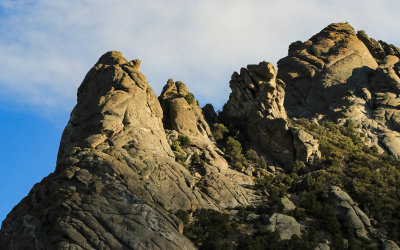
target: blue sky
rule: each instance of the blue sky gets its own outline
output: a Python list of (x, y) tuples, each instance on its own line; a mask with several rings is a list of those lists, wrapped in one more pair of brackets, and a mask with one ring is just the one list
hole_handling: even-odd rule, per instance
[(299, 40), (304, 41), (332, 22), (348, 21), (356, 30), (363, 29), (372, 37), (400, 45), (399, 13), (400, 2), (393, 0), (366, 0), (362, 1), (326, 0), (271, 0), (267, 1), (255, 0), (240, 1), (234, 0), (171, 1), (95, 0), (35, 0), (0, 0), (0, 150), (2, 178), (0, 182), (0, 222), (6, 215), (29, 191), (33, 185), (54, 170), (58, 146), (62, 131), (68, 120), (69, 114), (76, 102), (76, 90), (86, 73), (103, 53), (110, 50), (119, 50), (130, 60), (137, 58), (142, 60), (142, 71), (158, 95), (168, 78), (184, 81), (202, 104), (211, 102), (219, 109), (229, 96), (229, 80), (232, 73), (243, 66), (265, 60), (276, 64), (277, 60), (286, 55), (289, 43)]

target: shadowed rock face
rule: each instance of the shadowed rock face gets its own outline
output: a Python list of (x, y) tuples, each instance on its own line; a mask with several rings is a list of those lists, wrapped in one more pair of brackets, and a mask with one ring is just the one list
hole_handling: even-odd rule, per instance
[(330, 25), (304, 43), (299, 41), (291, 44), (289, 48), (289, 55), (278, 62), (279, 71), (278, 78), (282, 79), (287, 85), (285, 90), (286, 94), (284, 105), (289, 117), (301, 117), (323, 119), (341, 123), (350, 118), (361, 126), (360, 130), (366, 134), (370, 145), (376, 145), (386, 150), (396, 158), (400, 158), (400, 137), (399, 122), (400, 112), (399, 107), (400, 77), (399, 49), (393, 45), (389, 45), (381, 41), (377, 42), (361, 31), (356, 34), (353, 28), (348, 23), (338, 23)]
[[(140, 71), (140, 60), (128, 62), (119, 52), (112, 51), (103, 55), (87, 75), (78, 90), (78, 102), (71, 114), (71, 118), (63, 133), (55, 172), (33, 187), (30, 193), (11, 212), (3, 223), (0, 235), (2, 249), (194, 249), (193, 244), (182, 235), (182, 222), (169, 212), (180, 209), (191, 210), (198, 208), (210, 208), (219, 210), (228, 205), (250, 204), (243, 188), (237, 183), (228, 179), (229, 175), (220, 178), (222, 166), (216, 171), (210, 171), (207, 180), (217, 188), (218, 195), (210, 196), (211, 192), (204, 193), (195, 185), (197, 181), (186, 168), (176, 162), (164, 131), (163, 122), (163, 111), (155, 94)], [(204, 131), (182, 131), (202, 140), (198, 142), (213, 152), (212, 143), (208, 140), (209, 129), (201, 115), (199, 107), (195, 114), (204, 124)], [(180, 109), (174, 111), (180, 118)], [(179, 125), (179, 118), (174, 123)], [(225, 182), (231, 185), (221, 185)]]
[(240, 74), (234, 73), (230, 82), (230, 86), (232, 90), (228, 101), (224, 106), (221, 114), (221, 118), (229, 122), (233, 123), (246, 133), (247, 141), (252, 147), (257, 149), (268, 158), (283, 164), (285, 168), (290, 170), (295, 160), (300, 160), (311, 165), (315, 164), (318, 160), (320, 156), (318, 149), (318, 142), (310, 135), (304, 131), (290, 127), (287, 119), (287, 115), (283, 105), (285, 94), (285, 83), (281, 80), (276, 78), (277, 72), (271, 63), (262, 62), (257, 65), (250, 65), (240, 70)]

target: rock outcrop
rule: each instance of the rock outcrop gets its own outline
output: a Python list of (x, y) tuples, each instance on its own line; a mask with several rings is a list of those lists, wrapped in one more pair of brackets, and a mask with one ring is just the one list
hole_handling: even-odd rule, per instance
[[(324, 114), (329, 111), (331, 106), (346, 94), (350, 88), (350, 81), (353, 80), (359, 82), (363, 82), (371, 70), (375, 69), (379, 66), (363, 42), (358, 39), (354, 30), (351, 26), (346, 23), (341, 23), (330, 25), (304, 43), (298, 41), (290, 45), (288, 56), (278, 61), (278, 65), (279, 71), (278, 78), (282, 79), (287, 85), (286, 90), (285, 106), (289, 116), (305, 117), (309, 117), (315, 114)], [(355, 75), (358, 79), (353, 79)]]
[(399, 250), (400, 248), (394, 241), (390, 240), (381, 240), (380, 245), (381, 249), (384, 250)]
[(320, 156), (317, 141), (304, 131), (290, 127), (285, 109), (283, 105), (285, 94), (284, 90), (285, 84), (282, 80), (276, 79), (277, 72), (271, 63), (262, 62), (257, 65), (250, 65), (240, 70), (240, 74), (234, 73), (230, 82), (232, 92), (220, 115), (222, 119), (234, 124), (247, 134), (248, 142), (253, 147), (257, 149), (268, 158), (283, 164), (285, 168), (291, 169), (294, 161), (299, 160), (312, 165), (316, 164)]
[[(193, 176), (197, 176), (197, 181), (201, 183), (207, 183), (201, 189), (210, 196), (220, 207), (235, 207), (241, 205), (250, 205), (256, 198), (251, 190), (241, 187), (244, 186), (254, 186), (254, 181), (249, 176), (230, 169), (226, 160), (222, 157), (223, 153), (211, 140), (212, 136), (209, 126), (203, 116), (202, 110), (194, 98), (193, 94), (190, 93), (185, 84), (179, 81), (175, 82), (171, 79), (169, 79), (162, 92), (159, 98), (164, 114), (164, 127), (170, 131), (169, 135), (172, 140), (169, 140), (171, 144), (182, 136), (189, 138), (189, 145), (180, 148), (178, 154), (183, 154), (188, 166), (191, 166), (191, 171)], [(201, 157), (201, 164), (195, 164), (191, 163), (195, 154)]]
[(206, 104), (202, 109), (204, 117), (209, 124), (213, 124), (217, 122), (218, 120), (218, 116), (212, 104)]
[(369, 145), (376, 145), (389, 152), (396, 158), (400, 157), (399, 103), (400, 77), (399, 49), (392, 45), (388, 45), (382, 41), (378, 42), (370, 38), (363, 31), (356, 33), (348, 23), (336, 23), (328, 26), (309, 40), (305, 42), (296, 42), (291, 44), (289, 48), (289, 55), (278, 62), (279, 72), (277, 77), (286, 83), (286, 96), (284, 105), (289, 117), (298, 117), (315, 118), (319, 120), (331, 120), (335, 122), (342, 123), (349, 119), (354, 121), (361, 126), (360, 131), (367, 135)]
[(278, 213), (274, 213), (269, 219), (269, 223), (270, 223), (267, 228), (271, 231), (273, 232), (278, 230), (281, 240), (286, 240), (290, 239), (293, 235), (301, 236), (301, 226), (293, 217), (286, 215)]
[[(377, 199), (376, 204), (387, 202), (395, 226), (398, 221), (393, 214), (399, 206), (396, 199), (397, 186), (392, 184), (396, 178), (384, 183), (389, 171), (399, 175), (396, 161), (386, 155), (378, 155), (375, 148), (362, 146), (362, 139), (370, 146), (374, 145), (400, 159), (400, 49), (395, 46), (369, 38), (363, 30), (356, 33), (348, 23), (336, 23), (328, 26), (307, 41), (291, 43), (288, 56), (278, 61), (279, 73), (271, 63), (264, 61), (256, 65), (248, 65), (232, 75), (230, 82), (232, 92), (222, 111), (217, 114), (210, 103), (202, 108), (184, 83), (169, 79), (158, 98), (140, 71), (140, 60), (127, 61), (120, 52), (112, 51), (104, 54), (88, 73), (79, 88), (77, 101), (61, 139), (55, 171), (34, 186), (28, 195), (9, 213), (0, 230), (0, 249), (194, 249), (212, 245), (214, 240), (233, 247), (262, 242), (270, 236), (265, 230), (278, 232), (282, 241), (273, 238), (277, 244), (309, 243), (307, 238), (288, 241), (293, 236), (302, 237), (316, 230), (311, 249), (329, 249), (336, 246), (334, 240), (341, 239), (346, 247), (352, 244), (385, 249), (399, 249), (397, 233), (388, 231), (392, 225), (387, 218), (369, 217), (359, 207), (374, 217), (375, 212), (368, 209), (370, 199)], [(356, 150), (347, 154), (329, 138), (328, 130), (348, 131), (328, 123), (320, 127), (317, 122), (328, 121), (342, 124), (352, 119), (351, 136), (343, 134), (341, 138), (349, 145), (357, 138)], [(334, 233), (320, 216), (320, 210), (331, 207), (337, 218), (332, 223), (341, 224), (341, 231), (354, 229), (347, 236)], [(365, 193), (366, 201), (359, 199), (360, 207), (339, 185), (360, 198), (359, 189), (365, 190), (375, 184), (381, 187)], [(362, 178), (354, 174), (355, 168), (370, 179), (372, 169), (378, 178), (359, 182)], [(310, 133), (319, 138), (325, 153), (332, 147), (332, 155), (321, 156), (318, 141)], [(238, 157), (242, 168), (234, 165), (233, 154)], [(296, 118), (311, 118), (315, 124), (304, 121)], [(335, 161), (335, 157), (344, 157), (346, 161)], [(214, 215), (216, 219), (209, 220), (208, 215)], [(209, 126), (213, 124), (214, 136)], [(362, 167), (368, 161), (372, 163), (368, 166)], [(358, 137), (357, 131), (364, 133)]]
[[(33, 187), (29, 195), (18, 204), (3, 222), (0, 235), (2, 249), (194, 249), (193, 244), (181, 234), (183, 227), (182, 222), (170, 212), (180, 209), (190, 211), (200, 208), (222, 209), (227, 205), (249, 204), (248, 197), (242, 187), (234, 181), (227, 183), (228, 179), (223, 180), (221, 170), (208, 173), (207, 180), (216, 190), (205, 193), (201, 187), (196, 186), (197, 180), (193, 177), (188, 169), (175, 161), (175, 156), (168, 143), (163, 124), (163, 111), (155, 94), (140, 71), (140, 60), (128, 62), (119, 52), (112, 51), (104, 54), (86, 76), (78, 91), (78, 102), (71, 114), (71, 118), (62, 136), (55, 172)], [(212, 147), (212, 143), (208, 141), (209, 129), (201, 114), (201, 108), (194, 109), (195, 113), (182, 113), (178, 105), (175, 111), (177, 116), (172, 121), (178, 131), (192, 136), (193, 142), (201, 149)], [(195, 119), (194, 127), (195, 131), (191, 131), (191, 123), (186, 127), (180, 127), (181, 114), (197, 115), (205, 127), (199, 132)]]
[(329, 201), (333, 207), (337, 216), (339, 220), (344, 221), (342, 222), (347, 223), (353, 227), (357, 236), (362, 238), (369, 239), (369, 232), (373, 229), (370, 220), (366, 214), (361, 210), (349, 195), (336, 186), (332, 186), (329, 195)]
[(400, 49), (392, 44), (388, 44), (381, 40), (377, 41), (375, 39), (368, 37), (368, 36), (365, 31), (361, 30), (357, 32), (357, 36), (366, 46), (370, 52), (373, 57), (379, 62), (380, 60), (384, 60), (387, 56), (391, 55), (395, 56), (400, 57)]

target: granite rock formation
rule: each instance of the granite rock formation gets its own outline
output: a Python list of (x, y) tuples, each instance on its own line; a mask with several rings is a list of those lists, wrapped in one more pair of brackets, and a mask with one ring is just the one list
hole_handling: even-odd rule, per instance
[(269, 222), (268, 229), (273, 232), (278, 230), (281, 240), (286, 240), (290, 239), (293, 235), (301, 236), (301, 225), (292, 217), (287, 215), (276, 213), (275, 213), (269, 218)]
[(357, 236), (362, 238), (369, 239), (368, 232), (374, 230), (368, 217), (357, 205), (349, 195), (340, 188), (336, 186), (332, 186), (329, 195), (329, 202), (332, 204), (336, 214), (337, 214), (337, 217), (345, 223), (347, 223), (353, 227)]
[[(250, 185), (252, 181), (238, 173), (239, 177), (230, 175), (222, 170), (227, 168), (227, 163), (216, 153), (216, 149), (208, 138), (209, 130), (199, 107), (186, 114), (184, 109), (189, 107), (184, 99), (183, 107), (178, 104), (183, 100), (177, 99), (178, 105), (174, 106), (171, 101), (171, 112), (176, 112), (174, 123), (179, 132), (190, 135), (195, 146), (202, 150), (209, 148), (210, 157), (215, 159), (215, 171), (207, 171), (206, 180), (211, 188), (206, 193), (195, 185), (197, 181), (185, 167), (175, 161), (175, 156), (168, 143), (163, 124), (163, 111), (155, 94), (140, 71), (140, 60), (128, 62), (119, 52), (112, 51), (104, 54), (86, 76), (78, 90), (78, 102), (65, 129), (61, 140), (56, 170), (41, 182), (35, 185), (29, 194), (7, 217), (3, 223), (0, 235), (3, 249), (194, 249), (193, 244), (182, 235), (182, 222), (168, 211), (175, 211), (181, 209), (190, 211), (199, 208), (209, 208), (220, 210), (227, 206), (246, 205), (250, 204), (251, 193), (247, 194), (238, 182), (242, 181)], [(195, 115), (203, 125), (201, 133), (195, 122), (194, 127), (179, 127), (183, 124), (179, 119), (185, 115)]]
[[(213, 239), (204, 228), (188, 234), (183, 230), (197, 223), (196, 213), (202, 215), (207, 225), (211, 227), (214, 219), (203, 215), (213, 214), (218, 218), (216, 234), (229, 228), (228, 233), (219, 240), (234, 248), (246, 243), (259, 244), (263, 239), (276, 237), (285, 246), (302, 243), (313, 232), (312, 249), (328, 249), (353, 244), (384, 249), (400, 249), (397, 245), (399, 238), (387, 229), (398, 225), (387, 223), (387, 215), (371, 212), (369, 201), (377, 201), (374, 206), (396, 212), (400, 205), (397, 201), (399, 189), (395, 184), (389, 187), (384, 186), (395, 181), (400, 172), (384, 178), (398, 170), (398, 161), (367, 146), (377, 146), (380, 152), (387, 152), (399, 161), (400, 157), (400, 49), (393, 45), (369, 38), (364, 31), (355, 32), (348, 23), (336, 23), (328, 26), (307, 41), (291, 43), (288, 56), (278, 61), (278, 73), (272, 64), (264, 61), (254, 65), (248, 65), (232, 75), (230, 82), (232, 92), (222, 111), (217, 114), (210, 103), (202, 108), (184, 83), (169, 79), (158, 98), (140, 71), (140, 60), (127, 61), (120, 52), (112, 51), (104, 54), (87, 74), (78, 90), (77, 104), (73, 110), (61, 139), (55, 171), (34, 186), (28, 195), (9, 213), (0, 230), (0, 249), (195, 249), (203, 246), (199, 234), (205, 239)], [(337, 133), (331, 138), (341, 138), (349, 145), (349, 154), (331, 147), (333, 153), (328, 160), (321, 152), (336, 142), (318, 136), (319, 131)], [(226, 148), (228, 139), (235, 142), (243, 169), (235, 168)], [(329, 121), (342, 125), (350, 120), (356, 135), (354, 139), (340, 134), (343, 127), (332, 125), (324, 127), (322, 122)], [(230, 130), (230, 137), (218, 136), (209, 129), (213, 125)], [(342, 238), (336, 231), (346, 228), (350, 233)], [(385, 190), (384, 198), (377, 197), (376, 190)], [(244, 239), (231, 239), (229, 233), (240, 235)], [(366, 183), (357, 178), (363, 175), (370, 179)], [(351, 147), (362, 145), (362, 153)], [(346, 160), (335, 161), (334, 154)], [(389, 201), (387, 208), (378, 202)], [(372, 185), (380, 186), (368, 193)], [(312, 121), (302, 122), (299, 118), (306, 118)], [(339, 245), (331, 240), (342, 239)], [(363, 169), (360, 173), (351, 172), (356, 169)], [(388, 219), (398, 219), (392, 213)], [(346, 237), (354, 242), (344, 242)], [(346, 183), (339, 178), (346, 177)]]
[(364, 31), (356, 32), (348, 23), (336, 23), (328, 26), (309, 40), (305, 42), (295, 42), (290, 45), (288, 56), (282, 59), (278, 63), (279, 72), (277, 77), (286, 83), (286, 96), (284, 105), (289, 117), (306, 118), (322, 120), (331, 120), (335, 122), (342, 123), (349, 119), (355, 121), (357, 126), (361, 126), (360, 130), (367, 135), (369, 143), (389, 152), (396, 158), (400, 158), (399, 102), (400, 76), (399, 49), (393, 45), (389, 45), (381, 41), (379, 43), (368, 37)]
[(256, 65), (250, 65), (241, 69), (239, 75), (236, 71), (232, 76), (230, 86), (232, 90), (228, 101), (224, 106), (221, 114), (222, 120), (227, 120), (243, 130), (248, 138), (248, 143), (254, 148), (264, 153), (267, 159), (271, 159), (283, 165), (286, 169), (290, 169), (296, 160), (302, 161), (311, 165), (315, 165), (320, 157), (320, 153), (318, 149), (318, 142), (310, 135), (306, 132), (290, 126), (285, 109), (283, 105), (285, 98), (285, 84), (281, 79), (276, 79), (277, 73), (273, 65), (264, 61)]
[(241, 187), (254, 185), (253, 179), (246, 175), (230, 169), (228, 163), (223, 157), (223, 152), (211, 141), (212, 135), (208, 124), (203, 116), (202, 110), (197, 102), (187, 88), (185, 84), (179, 81), (175, 82), (170, 78), (165, 86), (159, 98), (164, 114), (164, 126), (169, 132), (169, 136), (171, 145), (180, 137), (185, 137), (189, 139), (190, 145), (180, 148), (181, 152), (176, 152), (185, 156), (185, 161), (188, 165), (195, 154), (202, 157), (202, 164), (192, 167), (191, 171), (198, 181), (206, 183), (202, 190), (215, 200), (221, 207), (235, 207), (239, 205), (249, 205), (257, 199), (251, 190)]

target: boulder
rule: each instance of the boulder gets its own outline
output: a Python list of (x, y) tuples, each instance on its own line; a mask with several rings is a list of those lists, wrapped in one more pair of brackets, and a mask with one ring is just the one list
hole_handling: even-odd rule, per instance
[(399, 250), (400, 248), (394, 241), (390, 240), (382, 240), (380, 241), (381, 249), (384, 250)]
[(286, 240), (290, 239), (293, 235), (301, 236), (301, 226), (293, 217), (278, 213), (274, 213), (269, 219), (269, 223), (270, 223), (267, 228), (269, 230), (273, 232), (278, 230), (281, 240)]
[(338, 186), (332, 186), (330, 191), (328, 200), (333, 207), (338, 218), (338, 219), (344, 223), (349, 223), (353, 227), (355, 231), (357, 236), (362, 238), (369, 239), (369, 233), (372, 228), (370, 220), (367, 215), (363, 212), (346, 192), (342, 191)]
[(295, 209), (296, 207), (293, 203), (289, 198), (285, 196), (286, 197), (281, 198), (281, 202), (283, 206), (286, 211), (291, 211)]
[(319, 151), (319, 147), (318, 140), (314, 139), (313, 136), (301, 129), (292, 127), (290, 130), (293, 137), (293, 144), (296, 156), (297, 159), (314, 166), (318, 164), (321, 157), (321, 152)]
[(330, 250), (329, 244), (328, 246), (326, 243), (320, 243), (313, 249), (316, 250)]

